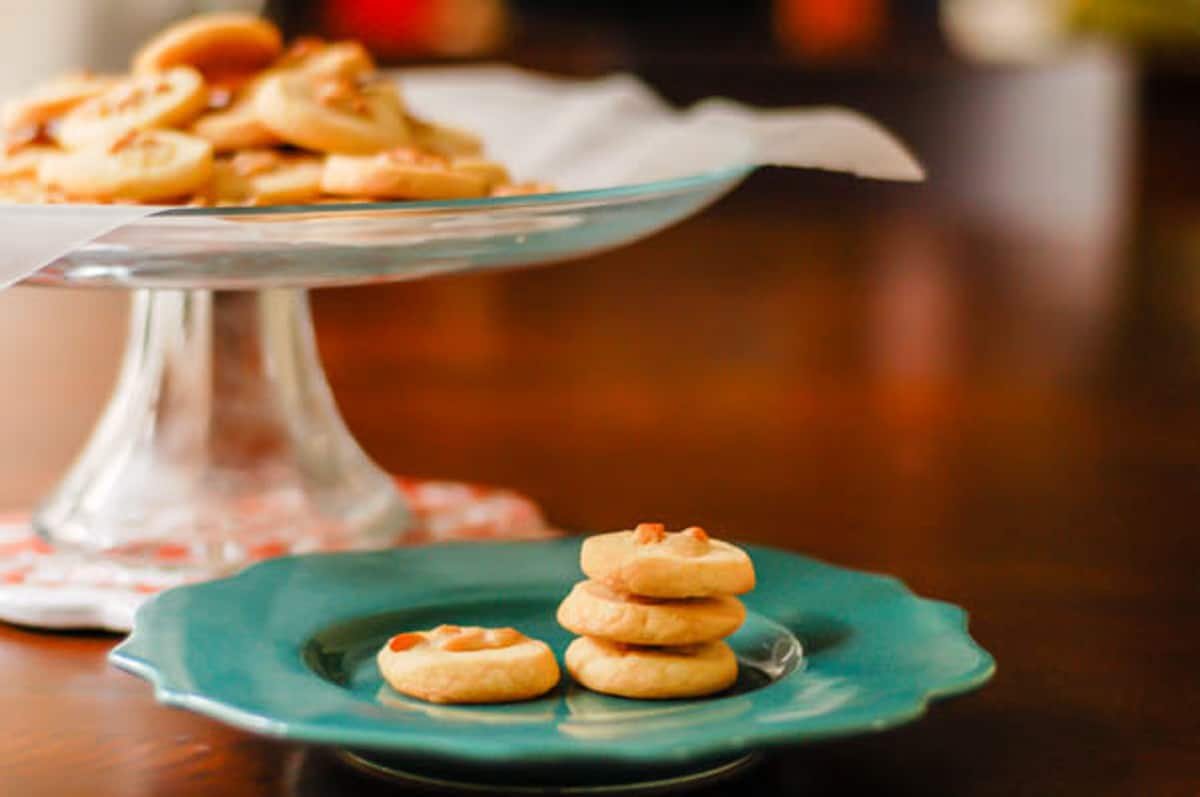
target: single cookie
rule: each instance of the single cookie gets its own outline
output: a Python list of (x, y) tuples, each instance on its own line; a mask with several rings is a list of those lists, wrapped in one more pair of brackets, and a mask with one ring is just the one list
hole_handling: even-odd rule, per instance
[(584, 581), (576, 585), (558, 608), (557, 617), (559, 624), (576, 634), (636, 645), (688, 645), (718, 640), (735, 632), (745, 620), (745, 608), (738, 599), (727, 596), (674, 600), (665, 600), (618, 593), (596, 581)]
[(208, 93), (203, 79), (199, 72), (189, 67), (176, 67), (165, 72), (136, 76), (120, 82), (103, 93), (77, 106), (65, 115), (52, 131), (52, 135), (66, 148), (75, 149), (97, 142), (109, 143), (135, 130), (184, 126), (205, 109), (208, 102)]
[(282, 143), (280, 139), (258, 119), (252, 98), (235, 100), (228, 108), (204, 114), (195, 120), (190, 129), (191, 133), (207, 140), (211, 143), (215, 151), (220, 152), (268, 147)]
[(507, 183), (511, 180), (507, 169), (502, 165), (496, 162), (473, 156), (455, 158), (451, 159), (451, 166), (454, 171), (474, 175), (484, 179), (488, 191), (498, 185)]
[(428, 631), (404, 633), (393, 636), (377, 655), (377, 663), (384, 678), (393, 689), (404, 694), (434, 703), (500, 703), (532, 699), (552, 689), (559, 681), (559, 669), (553, 653), (543, 641), (531, 639), (511, 628), (491, 629), (443, 625)]
[(0, 178), (0, 204), (46, 204), (64, 201), (64, 198), (55, 191), (44, 186), (33, 177), (28, 175)]
[(403, 105), (393, 84), (383, 80), (363, 83), (336, 76), (315, 76), (301, 71), (286, 71), (265, 78), (254, 93), (255, 110), (260, 121), (284, 141), (308, 149), (323, 152), (351, 154), (370, 154), (409, 143), (409, 132), (404, 117)]
[(579, 637), (568, 646), (565, 656), (566, 667), (577, 682), (589, 689), (607, 694), (640, 699), (667, 699), (705, 696), (724, 690), (736, 681), (738, 669), (736, 657), (728, 644), (719, 641), (684, 647), (664, 648), (636, 647), (589, 637)]
[(480, 197), (486, 195), (488, 184), (483, 177), (469, 172), (456, 170), (451, 162), (444, 158), (407, 148), (400, 148), (372, 156), (330, 155), (326, 160), (321, 189), (329, 195), (364, 196), (381, 199), (405, 199), (428, 200)]
[(303, 155), (287, 155), (271, 150), (248, 150), (215, 161), (210, 189), (210, 200), (217, 205), (267, 205), (296, 204), (309, 202), (319, 197), (323, 165), (318, 157)]
[(273, 24), (254, 15), (241, 13), (213, 13), (195, 16), (168, 27), (145, 44), (133, 57), (133, 71), (138, 72), (157, 72), (180, 66), (191, 66), (208, 75), (255, 70), (269, 65), (282, 51), (282, 35)]
[(512, 196), (525, 196), (554, 193), (556, 189), (552, 184), (533, 181), (514, 184), (507, 183), (494, 186), (491, 192), (491, 196), (499, 197)]
[(414, 145), (423, 150), (447, 157), (472, 157), (482, 155), (483, 143), (480, 137), (468, 131), (445, 125), (440, 125), (420, 118), (408, 113), (406, 117)]
[(38, 179), (45, 185), (59, 189), (69, 196), (99, 201), (125, 200), (151, 202), (175, 199), (198, 191), (208, 182), (212, 169), (212, 148), (206, 141), (174, 130), (131, 131), (111, 144), (100, 144), (44, 158), (38, 166)]
[(366, 47), (355, 41), (345, 41), (330, 43), (316, 37), (301, 37), (294, 42), (273, 65), (272, 70), (293, 69), (316, 75), (338, 76), (348, 78), (355, 78), (375, 71), (376, 66)]
[(581, 568), (589, 577), (619, 591), (656, 598), (682, 598), (740, 594), (753, 590), (755, 583), (753, 564), (745, 552), (731, 544), (711, 538), (701, 528), (693, 527), (677, 533), (667, 533), (661, 524), (643, 523), (634, 530), (602, 534), (586, 538), (581, 549)]
[(5, 103), (0, 114), (4, 127), (9, 130), (42, 125), (60, 116), (85, 101), (101, 94), (116, 84), (117, 78), (82, 73), (62, 77), (35, 89), (27, 95)]
[(16, 147), (4, 152), (0, 159), (0, 178), (7, 178), (36, 175), (40, 163), (47, 157), (62, 152), (56, 147), (32, 144)]

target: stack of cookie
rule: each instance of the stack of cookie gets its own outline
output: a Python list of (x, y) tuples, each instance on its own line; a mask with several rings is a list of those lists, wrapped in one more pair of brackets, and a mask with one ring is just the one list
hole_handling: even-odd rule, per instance
[(576, 585), (558, 608), (558, 623), (580, 637), (572, 642), (565, 654), (566, 667), (577, 682), (594, 691), (631, 698), (650, 699), (693, 697), (715, 693), (732, 685), (738, 675), (735, 654), (723, 640), (738, 629), (745, 619), (745, 608), (735, 596), (750, 591), (756, 582), (752, 562), (744, 551), (728, 543), (710, 538), (699, 526), (668, 534), (662, 524), (642, 523), (633, 530), (597, 535), (584, 541), (580, 565), (589, 579)]

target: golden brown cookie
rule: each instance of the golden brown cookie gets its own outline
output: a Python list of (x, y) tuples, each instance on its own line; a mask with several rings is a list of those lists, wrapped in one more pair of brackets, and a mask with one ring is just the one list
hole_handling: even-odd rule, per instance
[(62, 77), (36, 88), (28, 94), (5, 103), (1, 113), (3, 126), (9, 130), (42, 125), (62, 115), (81, 103), (101, 94), (113, 86), (118, 80), (113, 77), (81, 73)]
[(134, 72), (159, 72), (178, 66), (191, 66), (210, 76), (261, 69), (271, 63), (282, 52), (282, 38), (280, 32), (273, 24), (254, 15), (241, 13), (213, 13), (194, 16), (167, 28), (148, 41), (133, 57)]
[(33, 177), (28, 175), (0, 177), (0, 204), (45, 204), (64, 200), (57, 192), (44, 186)]
[(58, 189), (69, 196), (97, 201), (129, 201), (150, 202), (171, 200), (200, 191), (208, 182), (212, 169), (212, 150), (207, 141), (185, 134), (166, 130), (131, 131), (115, 142), (93, 145), (65, 153), (48, 156), (39, 163), (38, 178), (44, 185)]
[(208, 93), (201, 74), (190, 67), (177, 67), (164, 72), (136, 76), (120, 82), (103, 93), (78, 105), (63, 117), (51, 133), (67, 149), (74, 149), (98, 142), (109, 143), (133, 131), (186, 125), (208, 105)]
[(238, 99), (225, 109), (209, 112), (197, 118), (190, 128), (191, 133), (209, 141), (217, 152), (225, 152), (274, 146), (281, 143), (280, 139), (258, 119), (252, 99)]
[(56, 147), (35, 144), (13, 148), (0, 155), (0, 178), (8, 178), (25, 176), (32, 177), (36, 175), (39, 164), (47, 157), (62, 152)]
[(255, 111), (260, 121), (282, 140), (300, 147), (321, 152), (352, 154), (370, 154), (406, 144), (409, 140), (409, 132), (404, 118), (403, 105), (393, 84), (383, 80), (363, 83), (338, 76), (318, 76), (299, 71), (286, 71), (266, 77), (254, 92)]
[(688, 645), (718, 640), (735, 632), (745, 620), (745, 607), (735, 598), (727, 596), (673, 600), (649, 598), (619, 593), (598, 582), (585, 581), (575, 585), (559, 607), (557, 617), (559, 624), (576, 634), (636, 645)]
[(210, 186), (210, 198), (216, 205), (275, 205), (307, 203), (319, 197), (323, 165), (321, 159), (306, 155), (288, 155), (272, 150), (245, 150), (237, 153), (231, 157), (218, 159), (214, 164), (212, 180)]
[(473, 157), (481, 155), (483, 148), (483, 141), (476, 135), (468, 131), (446, 125), (442, 125), (420, 118), (408, 113), (406, 117), (414, 145), (423, 150), (447, 157)]
[(501, 197), (510, 196), (524, 196), (553, 193), (557, 190), (552, 184), (532, 181), (514, 184), (505, 183), (494, 186), (491, 192), (491, 196)]
[(711, 538), (700, 528), (692, 527), (677, 533), (667, 533), (661, 524), (643, 523), (634, 530), (595, 535), (586, 539), (581, 547), (581, 568), (589, 577), (619, 591), (656, 598), (683, 598), (741, 594), (754, 589), (755, 579), (753, 565), (748, 555), (736, 546)]
[(321, 189), (327, 194), (342, 196), (363, 196), (381, 199), (404, 199), (427, 200), (468, 198), (486, 196), (488, 184), (484, 178), (476, 174), (456, 170), (451, 162), (444, 158), (407, 148), (398, 148), (387, 152), (369, 156), (330, 155), (326, 160)]
[(511, 628), (492, 629), (443, 625), (428, 631), (403, 633), (392, 637), (377, 654), (377, 662), (382, 675), (391, 687), (401, 693), (434, 703), (500, 703), (532, 699), (552, 689), (559, 681), (559, 669), (553, 653), (544, 642), (532, 639)]
[(736, 681), (738, 669), (736, 657), (726, 643), (719, 641), (684, 647), (636, 647), (589, 637), (579, 637), (568, 646), (565, 656), (566, 667), (574, 679), (583, 686), (596, 692), (638, 699), (668, 699), (706, 696), (726, 689)]
[(364, 46), (354, 41), (343, 41), (330, 43), (315, 37), (303, 37), (296, 40), (273, 65), (273, 70), (298, 70), (317, 75), (339, 76), (349, 78), (355, 78), (375, 71), (375, 63)]
[(483, 179), (489, 191), (497, 185), (508, 183), (510, 179), (507, 169), (502, 165), (496, 162), (473, 156), (455, 158), (451, 159), (451, 166), (454, 171), (474, 175)]

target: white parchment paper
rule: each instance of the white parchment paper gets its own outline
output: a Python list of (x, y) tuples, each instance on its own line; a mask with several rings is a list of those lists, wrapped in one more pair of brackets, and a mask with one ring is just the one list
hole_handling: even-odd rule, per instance
[[(673, 109), (637, 78), (623, 74), (590, 81), (560, 80), (499, 65), (417, 70), (397, 74), (404, 96), (414, 112), (434, 120), (471, 129), (486, 138), (488, 155), (506, 164), (518, 180), (540, 179), (567, 190), (609, 187), (691, 175), (737, 165), (773, 165), (827, 170), (886, 180), (922, 180), (922, 166), (890, 133), (865, 116), (839, 108), (754, 109), (723, 98), (708, 99), (684, 111)], [(0, 288), (7, 287), (80, 246), (123, 225), (164, 210), (154, 206), (57, 205), (53, 206), (0, 206)]]

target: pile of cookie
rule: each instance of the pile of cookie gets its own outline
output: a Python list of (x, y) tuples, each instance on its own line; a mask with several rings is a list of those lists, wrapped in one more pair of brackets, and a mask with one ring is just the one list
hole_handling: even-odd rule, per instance
[(566, 650), (564, 663), (575, 680), (592, 691), (632, 698), (651, 699), (694, 697), (719, 692), (735, 683), (738, 669), (736, 657), (724, 638), (734, 633), (745, 620), (745, 607), (735, 596), (753, 590), (756, 578), (751, 560), (744, 551), (726, 542), (712, 539), (699, 526), (668, 534), (661, 523), (641, 523), (634, 530), (591, 536), (582, 544), (581, 568), (590, 579), (576, 584), (557, 611), (558, 623), (578, 636)]
[(280, 31), (266, 20), (246, 14), (220, 13), (196, 16), (169, 28), (150, 40), (133, 58), (131, 74), (119, 76), (81, 74), (61, 78), (3, 106), (3, 150), (0, 154), (0, 201), (27, 204), (62, 202), (227, 205), (269, 205), (366, 200), (431, 200), (542, 193), (553, 189), (541, 183), (514, 184), (504, 166), (482, 158), (483, 142), (472, 133), (419, 118), (407, 108), (394, 81), (379, 74), (369, 53), (358, 42), (302, 38), (285, 48)]
[[(579, 636), (566, 648), (566, 667), (579, 684), (597, 692), (638, 699), (700, 697), (722, 691), (737, 681), (737, 658), (723, 639), (741, 627), (747, 612), (736, 596), (755, 588), (754, 566), (746, 552), (726, 542), (713, 539), (697, 526), (669, 534), (661, 524), (641, 523), (633, 530), (596, 535), (583, 542), (580, 566), (591, 579), (577, 584), (559, 606), (558, 623)], [(434, 703), (496, 703), (528, 700), (546, 693), (559, 682), (560, 672), (553, 651), (545, 644), (514, 629), (443, 625), (429, 630), (404, 632), (392, 636), (376, 655), (377, 666), (392, 690)]]

